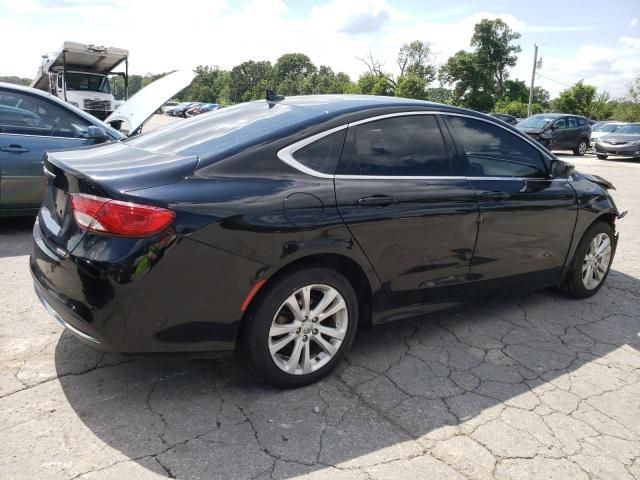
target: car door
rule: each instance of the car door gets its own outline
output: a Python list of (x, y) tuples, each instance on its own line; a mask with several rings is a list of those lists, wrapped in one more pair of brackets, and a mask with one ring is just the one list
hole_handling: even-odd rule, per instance
[(576, 196), (569, 179), (555, 179), (548, 176), (544, 153), (528, 140), (495, 123), (476, 118), (448, 115), (446, 119), (468, 173), (468, 178), (477, 195), (480, 214), (478, 236), (470, 271), (475, 281), (472, 290), (481, 290), (525, 283), (537, 282), (550, 285), (558, 281), (566, 259), (577, 217)]
[(566, 148), (575, 148), (580, 143), (582, 136), (582, 130), (579, 124), (578, 118), (574, 117), (568, 117), (567, 120), (568, 124), (567, 135), (567, 141)]
[(561, 149), (568, 148), (570, 141), (570, 135), (568, 121), (567, 117), (561, 117), (554, 122), (552, 126), (553, 131), (552, 136), (552, 149)]
[(93, 140), (83, 138), (89, 125), (87, 121), (41, 97), (7, 89), (0, 92), (0, 210), (31, 210), (39, 208), (44, 190), (42, 160), (45, 151), (71, 149), (93, 144)]
[(438, 116), (433, 114), (407, 113), (360, 121), (349, 126), (335, 179), (336, 200), (340, 215), (365, 253), (379, 277), (390, 300), (397, 304), (420, 303), (466, 293), (469, 276), (469, 268), (477, 233), (478, 208), (473, 189), (457, 169), (451, 141)]

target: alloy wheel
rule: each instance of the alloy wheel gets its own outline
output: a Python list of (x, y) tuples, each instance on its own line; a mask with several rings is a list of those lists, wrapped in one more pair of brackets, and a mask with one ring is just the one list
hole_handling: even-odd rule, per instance
[(611, 239), (606, 233), (599, 233), (593, 238), (583, 261), (582, 270), (582, 280), (584, 285), (588, 290), (592, 290), (598, 287), (603, 280), (608, 270), (612, 252)]
[(587, 146), (585, 142), (581, 142), (578, 147), (578, 151), (580, 155), (584, 155), (585, 154), (587, 150)]
[(269, 352), (274, 363), (284, 372), (294, 375), (303, 375), (316, 371), (328, 363), (339, 351), (347, 332), (349, 317), (346, 302), (340, 293), (333, 287), (321, 284), (313, 284), (301, 288), (292, 293), (281, 305), (274, 316), (269, 332), (268, 341)]

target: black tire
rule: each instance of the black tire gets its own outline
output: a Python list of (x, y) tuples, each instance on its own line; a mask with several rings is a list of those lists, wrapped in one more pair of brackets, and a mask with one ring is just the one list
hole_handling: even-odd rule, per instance
[(597, 158), (601, 160), (606, 160), (608, 157), (608, 155), (604, 154), (597, 154)]
[[(604, 221), (598, 221), (589, 227), (582, 237), (571, 261), (569, 272), (559, 288), (563, 292), (575, 298), (587, 298), (596, 294), (605, 282), (609, 272), (615, 253), (615, 233), (612, 227)], [(582, 266), (592, 241), (599, 233), (604, 233), (608, 235), (611, 243), (611, 253), (609, 263), (606, 269), (606, 272), (600, 282), (596, 287), (591, 289), (586, 287), (582, 277)]]
[(584, 139), (580, 141), (580, 142), (573, 150), (574, 155), (578, 156), (582, 156), (586, 153), (588, 146), (588, 142)]
[[(250, 362), (252, 367), (268, 382), (276, 387), (285, 388), (299, 387), (313, 383), (327, 375), (340, 361), (350, 349), (357, 331), (359, 314), (357, 297), (353, 287), (347, 279), (337, 271), (319, 266), (310, 266), (289, 272), (274, 281), (273, 285), (268, 285), (251, 307), (243, 325), (242, 352)], [(269, 334), (274, 318), (287, 298), (303, 287), (309, 285), (326, 285), (336, 290), (343, 297), (347, 310), (347, 330), (337, 351), (326, 364), (311, 373), (288, 374), (278, 366), (272, 357), (269, 348)], [(308, 341), (310, 349), (312, 344), (318, 346), (317, 342)]]

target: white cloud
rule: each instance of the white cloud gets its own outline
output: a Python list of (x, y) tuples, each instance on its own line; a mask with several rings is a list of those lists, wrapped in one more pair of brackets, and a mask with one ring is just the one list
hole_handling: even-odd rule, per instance
[(630, 22), (629, 26), (631, 27), (635, 27), (638, 23), (638, 18), (633, 18)]
[(636, 49), (640, 49), (640, 37), (623, 36), (619, 38), (619, 40), (622, 44), (628, 47)]
[[(573, 32), (577, 35), (587, 28), (581, 24), (560, 26), (532, 25), (512, 15), (469, 11), (467, 7), (446, 8), (419, 15), (400, 10), (387, 0), (328, 0), (309, 9), (306, 15), (294, 16), (283, 0), (251, 0), (240, 5), (226, 0), (189, 0), (188, 11), (200, 13), (187, 18), (176, 15), (175, 3), (146, 0), (9, 0), (0, 0), (0, 31), (2, 74), (28, 76), (35, 74), (41, 54), (55, 50), (66, 40), (128, 48), (130, 52), (130, 71), (134, 73), (160, 72), (180, 68), (192, 68), (199, 64), (216, 65), (227, 69), (248, 59), (274, 61), (285, 52), (303, 52), (310, 56), (314, 63), (330, 65), (335, 71), (345, 71), (355, 79), (366, 68), (358, 59), (371, 52), (382, 60), (389, 71), (394, 71), (398, 49), (403, 43), (417, 39), (430, 42), (438, 63), (444, 63), (449, 56), (461, 49), (468, 49), (475, 24), (483, 18), (501, 18), (526, 37), (520, 40), (523, 50), (511, 76), (529, 82), (534, 40), (541, 43), (541, 54), (544, 59), (542, 74), (570, 85), (581, 78), (619, 95), (640, 68), (639, 56), (633, 50), (634, 40), (624, 40), (603, 50), (595, 50), (588, 44), (573, 51), (547, 40), (555, 32)], [(565, 86), (541, 78), (538, 83), (555, 94)], [(19, 48), (7, 48), (15, 38), (21, 39)]]

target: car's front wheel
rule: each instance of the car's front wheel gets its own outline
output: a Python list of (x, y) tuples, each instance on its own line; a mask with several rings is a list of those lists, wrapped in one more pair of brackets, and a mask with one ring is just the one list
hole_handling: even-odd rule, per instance
[(604, 154), (597, 154), (597, 158), (601, 160), (606, 160), (608, 157), (608, 155)]
[(579, 144), (573, 149), (573, 153), (576, 155), (581, 156), (585, 154), (587, 150), (588, 146), (587, 142), (585, 140), (581, 140)]
[(258, 299), (247, 316), (244, 332), (244, 350), (256, 371), (269, 382), (278, 387), (296, 387), (313, 383), (328, 374), (344, 356), (350, 348), (356, 333), (358, 320), (358, 303), (354, 289), (346, 278), (336, 271), (322, 267), (310, 267), (283, 275)]
[(572, 261), (571, 270), (560, 287), (562, 291), (576, 298), (586, 298), (595, 294), (601, 287), (607, 277), (614, 254), (615, 240), (615, 234), (613, 228), (607, 223), (602, 220), (593, 225), (586, 231), (577, 248)]

